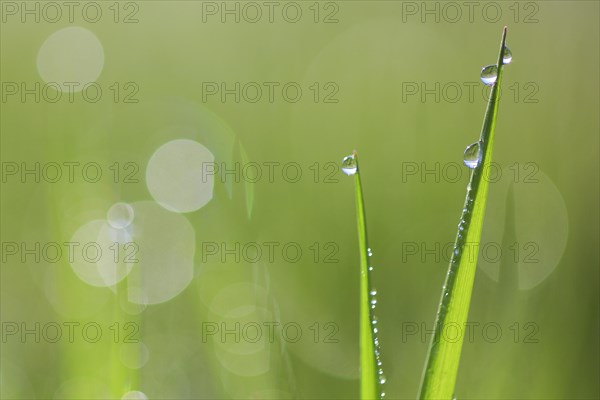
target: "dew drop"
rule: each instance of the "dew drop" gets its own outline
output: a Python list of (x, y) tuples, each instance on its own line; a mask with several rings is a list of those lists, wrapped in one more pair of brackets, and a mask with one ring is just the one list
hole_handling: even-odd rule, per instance
[(498, 71), (497, 67), (494, 63), (493, 65), (489, 65), (485, 67), (483, 67), (480, 76), (480, 78), (483, 83), (487, 85), (492, 85), (496, 82), (498, 73)]
[(378, 292), (374, 289), (370, 291), (370, 295), (373, 296), (375, 296), (377, 293)]
[(512, 60), (512, 53), (508, 47), (506, 45), (504, 48), (503, 61), (503, 65), (510, 64)]
[(345, 157), (342, 161), (341, 169), (347, 176), (354, 175), (357, 171), (357, 164), (354, 155), (350, 155)]
[(373, 328), (373, 333), (376, 334), (378, 333), (378, 329), (377, 328)]
[(373, 254), (371, 248), (368, 248), (367, 251), (367, 253), (369, 257), (373, 256)]
[(482, 151), (481, 146), (479, 141), (467, 146), (464, 152), (464, 163), (468, 168), (473, 169), (477, 167), (480, 163), (482, 158)]
[(382, 384), (384, 384), (386, 381), (386, 379), (384, 375), (381, 375), (379, 379), (379, 383)]
[(369, 271), (373, 271), (373, 267), (371, 266), (369, 266), (368, 269)]

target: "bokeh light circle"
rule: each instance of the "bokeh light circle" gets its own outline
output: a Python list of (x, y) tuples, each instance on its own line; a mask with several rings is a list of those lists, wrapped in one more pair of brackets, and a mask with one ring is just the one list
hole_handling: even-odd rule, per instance
[(70, 242), (73, 249), (70, 264), (76, 275), (83, 281), (92, 286), (105, 287), (111, 286), (117, 283), (127, 276), (133, 265), (135, 255), (130, 253), (136, 249), (129, 234), (123, 230), (117, 230), (102, 220), (93, 220), (80, 227), (73, 235)]
[(127, 227), (133, 221), (134, 215), (133, 208), (127, 203), (120, 202), (115, 204), (107, 211), (107, 220), (111, 226), (117, 229), (122, 229)]
[(121, 362), (128, 368), (133, 369), (137, 369), (141, 368), (146, 365), (148, 361), (150, 356), (149, 351), (146, 345), (141, 342), (136, 343), (123, 343), (120, 348), (119, 355)]
[(177, 139), (164, 144), (156, 150), (149, 160), (146, 171), (146, 183), (149, 191), (155, 201), (168, 210), (181, 213), (196, 211), (208, 203), (213, 197), (214, 178), (211, 172), (214, 167), (215, 156), (204, 146), (196, 141), (185, 139)]
[(527, 171), (530, 176), (520, 179), (515, 183), (512, 169), (502, 169), (500, 181), (490, 183), (490, 187), (483, 231), (479, 250), (478, 267), (494, 281), (511, 285), (521, 290), (528, 290), (537, 286), (547, 279), (560, 263), (567, 245), (569, 226), (569, 219), (566, 203), (556, 184), (537, 166)]
[(88, 84), (96, 81), (102, 71), (104, 64), (104, 52), (101, 42), (91, 31), (81, 27), (68, 27), (57, 31), (48, 37), (39, 49), (37, 57), (37, 69), (43, 80), (48, 83), (56, 83), (58, 89), (64, 92), (79, 92)]
[(173, 298), (183, 291), (191, 281), (194, 273), (195, 237), (194, 229), (188, 220), (180, 214), (169, 212), (152, 201), (142, 201), (131, 204), (136, 215), (131, 227), (132, 239), (136, 246), (136, 261), (127, 279), (128, 293), (128, 301), (137, 304), (156, 304), (165, 302)]
[(121, 400), (148, 400), (148, 398), (145, 393), (144, 393), (140, 391), (130, 391), (126, 393), (121, 397)]

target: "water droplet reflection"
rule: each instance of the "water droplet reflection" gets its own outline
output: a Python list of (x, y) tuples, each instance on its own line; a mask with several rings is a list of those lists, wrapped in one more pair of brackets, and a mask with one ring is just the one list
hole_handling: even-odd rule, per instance
[(464, 163), (468, 168), (473, 169), (479, 166), (482, 158), (482, 147), (479, 141), (478, 141), (466, 147), (464, 154), (464, 160), (463, 158)]
[(489, 85), (493, 85), (496, 82), (498, 73), (498, 69), (496, 65), (495, 64), (493, 65), (489, 65), (485, 67), (483, 67), (480, 76), (481, 81), (485, 84), (489, 86)]
[(357, 172), (357, 165), (356, 160), (354, 155), (350, 155), (345, 157), (342, 161), (342, 166), (341, 168), (344, 173), (348, 176), (353, 175)]

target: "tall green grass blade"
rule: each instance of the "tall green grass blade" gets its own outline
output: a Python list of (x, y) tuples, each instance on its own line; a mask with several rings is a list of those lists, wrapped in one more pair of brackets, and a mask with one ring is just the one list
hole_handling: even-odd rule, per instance
[(481, 161), (472, 171), (457, 235), (437, 315), (434, 332), (423, 376), (419, 398), (424, 399), (452, 399), (457, 375), (464, 336), (447, 338), (443, 336), (444, 327), (452, 326), (459, 327), (463, 332), (467, 320), (475, 273), (488, 189), (488, 180), (484, 178), (484, 171), (488, 170), (491, 162), (495, 128), (499, 99), (499, 93), (502, 79), (503, 65), (507, 28), (504, 27), (497, 64), (497, 79), (492, 89), (484, 118), (480, 140), (481, 154)]
[[(379, 356), (378, 340), (376, 334), (374, 309), (375, 305), (375, 292), (371, 283), (371, 271), (372, 267), (369, 262), (371, 252), (368, 243), (367, 235), (366, 218), (358, 158), (356, 151), (352, 155), (344, 159), (342, 169), (349, 175), (354, 175), (355, 179), (356, 210), (360, 260), (360, 349), (360, 368), (361, 372), (360, 383), (360, 391), (361, 399), (378, 399), (384, 396), (380, 386), (386, 381), (381, 371)], [(347, 160), (348, 162), (350, 168), (343, 168)]]

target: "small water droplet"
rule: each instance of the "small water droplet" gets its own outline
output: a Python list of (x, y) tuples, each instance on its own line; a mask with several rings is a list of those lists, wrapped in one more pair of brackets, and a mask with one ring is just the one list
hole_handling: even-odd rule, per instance
[(368, 256), (372, 256), (373, 254), (371, 248), (368, 248), (367, 251)]
[(386, 394), (385, 392), (381, 392), (381, 396), (380, 394), (381, 398), (383, 398), (387, 395)]
[(372, 325), (373, 323), (374, 325), (378, 323), (378, 320), (375, 316), (372, 321)]
[(376, 299), (372, 299), (370, 302), (372, 303), (370, 304), (376, 304), (377, 302), (377, 300)]
[(380, 384), (384, 384), (386, 381), (386, 379), (384, 375), (381, 375), (379, 379)]
[(342, 165), (341, 168), (344, 173), (349, 176), (354, 175), (357, 171), (357, 164), (354, 155), (348, 155), (350, 156), (346, 156), (342, 161)]
[(503, 64), (510, 64), (512, 60), (512, 53), (508, 47), (506, 45), (504, 48), (503, 60)]
[(377, 290), (375, 289), (374, 289), (370, 291), (370, 295), (373, 296), (375, 296), (377, 294)]
[(492, 85), (496, 82), (498, 73), (498, 69), (496, 65), (494, 63), (493, 65), (489, 65), (485, 67), (483, 67), (480, 76), (480, 78), (483, 83), (487, 85)]
[(369, 266), (368, 269), (369, 271), (373, 271), (373, 267), (371, 266)]
[(378, 358), (377, 363), (377, 365), (381, 367), (382, 365), (381, 359), (380, 361)]
[(378, 333), (378, 329), (377, 328), (373, 328), (373, 333), (376, 334)]
[(473, 169), (477, 167), (480, 163), (482, 158), (482, 146), (480, 145), (480, 141), (478, 141), (468, 146), (467, 146), (464, 152), (464, 163), (468, 168)]

